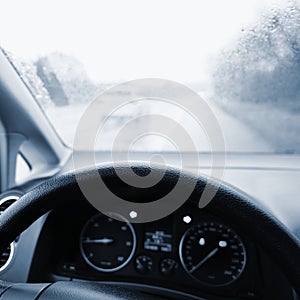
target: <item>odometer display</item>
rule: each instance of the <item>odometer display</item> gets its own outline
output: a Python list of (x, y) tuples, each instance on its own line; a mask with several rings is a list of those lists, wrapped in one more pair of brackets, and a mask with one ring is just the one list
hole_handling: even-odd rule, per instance
[(180, 257), (183, 267), (192, 277), (207, 285), (216, 286), (228, 285), (237, 279), (244, 270), (246, 262), (246, 254), (244, 245), (240, 237), (230, 228), (222, 224), (214, 222), (204, 222), (196, 225), (187, 230), (182, 239), (180, 245)]
[(119, 221), (101, 214), (99, 214), (88, 220), (82, 231), (80, 239), (80, 246), (83, 257), (87, 263), (95, 269), (104, 272), (111, 272), (116, 271), (124, 267), (131, 259), (134, 253), (136, 245), (136, 238), (134, 230), (132, 226), (128, 221), (124, 219), (124, 222)]

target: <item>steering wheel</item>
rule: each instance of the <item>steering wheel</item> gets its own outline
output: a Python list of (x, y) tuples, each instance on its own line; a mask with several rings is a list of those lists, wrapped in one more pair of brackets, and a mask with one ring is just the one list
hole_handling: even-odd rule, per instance
[[(235, 219), (240, 225), (241, 229), (263, 248), (286, 276), (296, 292), (300, 295), (300, 244), (298, 239), (292, 235), (284, 225), (270, 214), (265, 211), (252, 199), (240, 191), (225, 184), (221, 184), (214, 198), (204, 210), (221, 213), (224, 219)], [(93, 182), (95, 178), (95, 168), (61, 175), (44, 182), (23, 196), (2, 214), (0, 220), (0, 252), (5, 250), (8, 245), (37, 219), (51, 210), (67, 205), (75, 205), (74, 201), (87, 201), (81, 193), (78, 182)], [(59, 281), (54, 283), (28, 284), (30, 283), (17, 283), (0, 282), (0, 293), (1, 299), (39, 299), (43, 300), (72, 299), (128, 299), (159, 299), (159, 297), (148, 296), (129, 289), (113, 287), (98, 283), (88, 282)], [(195, 177), (185, 172), (182, 180), (178, 181), (183, 172), (172, 168), (149, 167), (142, 164), (134, 164), (135, 173), (145, 174), (151, 170), (152, 175), (159, 177), (164, 174), (159, 187), (169, 189), (176, 184), (180, 184), (182, 188), (186, 188), (196, 179), (196, 185), (188, 201), (198, 201), (206, 185), (215, 187), (215, 182), (202, 176)], [(112, 166), (110, 163), (97, 168), (97, 176), (101, 176), (103, 181), (107, 182), (117, 190), (124, 187), (118, 178), (119, 171), (132, 177), (132, 167), (125, 165)]]

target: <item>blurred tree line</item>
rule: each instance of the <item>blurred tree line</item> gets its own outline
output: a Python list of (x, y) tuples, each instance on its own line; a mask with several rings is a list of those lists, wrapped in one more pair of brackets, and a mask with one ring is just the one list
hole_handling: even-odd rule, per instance
[(300, 7), (299, 2), (295, 2), (284, 8), (274, 8), (263, 15), (254, 27), (243, 29), (241, 35), (234, 47), (223, 51), (218, 60), (216, 66), (213, 76), (214, 90), (217, 95), (216, 99), (223, 104), (237, 102), (241, 103), (266, 104), (270, 104), (283, 110), (296, 112), (300, 110)]

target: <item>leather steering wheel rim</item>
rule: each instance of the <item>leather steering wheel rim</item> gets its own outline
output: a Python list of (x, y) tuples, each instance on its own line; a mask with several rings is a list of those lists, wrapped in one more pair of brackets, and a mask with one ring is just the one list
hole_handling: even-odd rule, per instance
[[(264, 210), (249, 196), (236, 189), (224, 184), (221, 184), (215, 197), (205, 209), (212, 212), (217, 212), (223, 214), (228, 220), (233, 218), (240, 224), (243, 231), (247, 234), (251, 235), (252, 239), (259, 244), (279, 267), (286, 276), (298, 295), (300, 295), (300, 242), (284, 225), (273, 216)], [(84, 181), (92, 181), (95, 173), (93, 169), (88, 169), (75, 173), (73, 172), (55, 177), (44, 182), (26, 194), (13, 204), (1, 215), (0, 230), (0, 252), (35, 221), (44, 214), (63, 205), (74, 204), (74, 199), (67, 196), (73, 193), (81, 193), (77, 180)], [(118, 166), (109, 164), (105, 164), (98, 168), (99, 175), (104, 179), (110, 181), (114, 181), (117, 175), (115, 171), (116, 167), (124, 173), (131, 174), (131, 166), (119, 164)], [(178, 176), (182, 175), (179, 170), (171, 168), (163, 169), (159, 167), (151, 167), (151, 172), (157, 173), (159, 177), (164, 171), (164, 179), (167, 184), (171, 184), (176, 183)], [(215, 182), (207, 179), (206, 177), (198, 176), (196, 185), (190, 199), (199, 199), (205, 185), (215, 186)], [(134, 164), (134, 169), (141, 173), (149, 171), (149, 167), (142, 164)], [(185, 179), (183, 184), (191, 184), (191, 178), (195, 175), (185, 174)], [(2, 290), (9, 285), (2, 283)], [(86, 201), (82, 195), (82, 201)]]

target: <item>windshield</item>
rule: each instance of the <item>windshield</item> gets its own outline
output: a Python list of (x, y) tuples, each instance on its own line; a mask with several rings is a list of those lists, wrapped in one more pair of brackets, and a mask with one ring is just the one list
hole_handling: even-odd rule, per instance
[[(140, 78), (164, 78), (182, 83), (197, 92), (210, 106), (216, 115), (222, 128), (228, 152), (277, 152), (292, 153), (300, 151), (300, 48), (300, 5), (298, 1), (241, 0), (213, 1), (75, 1), (29, 1), (19, 2), (12, 0), (2, 4), (3, 14), (0, 19), (1, 45), (64, 142), (72, 147), (77, 125), (83, 113), (91, 102), (109, 88), (119, 83)], [(144, 114), (155, 113), (164, 114), (185, 125), (197, 145), (197, 151), (208, 151), (210, 146), (203, 132), (190, 120), (190, 116), (184, 112), (166, 105), (158, 105), (153, 101), (146, 101), (137, 105), (131, 105), (116, 112), (114, 117), (109, 119), (104, 136), (97, 145), (97, 150), (107, 150), (114, 135), (128, 120)], [(131, 146), (136, 150), (146, 150), (174, 151), (174, 146), (160, 137), (150, 135)], [(15, 21), (19, 26), (9, 26)], [(11, 20), (12, 14), (16, 20)]]

